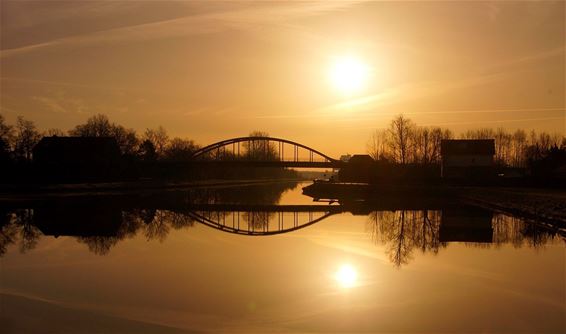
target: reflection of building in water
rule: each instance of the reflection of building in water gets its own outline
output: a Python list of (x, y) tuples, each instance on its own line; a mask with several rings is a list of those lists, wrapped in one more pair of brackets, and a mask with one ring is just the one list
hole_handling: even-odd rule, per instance
[(56, 205), (47, 207), (40, 207), (34, 210), (34, 223), (44, 235), (61, 236), (77, 236), (81, 237), (96, 236), (117, 236), (119, 230), (122, 223), (121, 209), (108, 206), (102, 208), (98, 206), (82, 206), (84, 205), (72, 206)]
[(488, 177), (493, 173), (493, 168), (495, 149), (494, 139), (478, 140), (471, 140), (460, 139), (456, 140), (442, 140), (441, 147), (441, 157), (442, 155), (441, 172), (443, 178), (469, 178), (476, 179)]
[(491, 243), (493, 239), (493, 232), (492, 223), (493, 213), (489, 211), (478, 208), (450, 208), (442, 210), (442, 220), (440, 225), (439, 236), (440, 242), (468, 242)]

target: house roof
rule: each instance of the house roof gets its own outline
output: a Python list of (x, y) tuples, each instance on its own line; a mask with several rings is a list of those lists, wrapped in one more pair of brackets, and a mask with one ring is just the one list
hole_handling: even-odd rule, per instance
[(355, 154), (357, 155), (353, 155), (348, 161), (350, 163), (359, 164), (368, 163), (372, 163), (376, 161), (369, 155)]
[(472, 154), (477, 155), (495, 155), (495, 143), (494, 139), (481, 139), (477, 140), (461, 139), (455, 140), (442, 140), (441, 145), (441, 155), (468, 155)]

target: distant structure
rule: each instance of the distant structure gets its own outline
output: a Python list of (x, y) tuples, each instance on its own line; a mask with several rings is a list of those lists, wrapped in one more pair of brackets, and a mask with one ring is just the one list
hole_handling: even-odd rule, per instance
[(360, 182), (365, 183), (370, 182), (373, 168), (375, 164), (375, 160), (369, 155), (356, 154), (350, 157), (347, 162), (339, 171), (339, 180), (343, 182)]
[(45, 137), (33, 148), (33, 161), (38, 171), (43, 177), (61, 179), (93, 179), (108, 178), (117, 175), (120, 169), (121, 159), (120, 149), (114, 137), (61, 137), (53, 136), (51, 137)]
[(471, 140), (459, 140), (442, 140), (441, 145), (441, 155), (442, 159), (441, 168), (441, 174), (443, 178), (456, 178), (479, 179), (491, 176), (494, 170), (494, 165), (495, 143), (493, 139)]
[(439, 231), (439, 242), (462, 242), (491, 243), (493, 240), (493, 229), (492, 225), (493, 213), (487, 210), (476, 208), (469, 208), (464, 207), (460, 208), (451, 208), (442, 210), (442, 222)]

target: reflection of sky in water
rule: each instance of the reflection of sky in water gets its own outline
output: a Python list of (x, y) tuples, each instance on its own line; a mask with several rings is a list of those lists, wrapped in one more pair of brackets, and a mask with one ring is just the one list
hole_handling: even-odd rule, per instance
[(339, 267), (334, 276), (334, 277), (339, 286), (345, 288), (350, 288), (355, 286), (357, 282), (358, 274), (356, 268), (349, 264), (344, 264)]
[[(83, 319), (83, 324), (95, 323), (128, 330), (159, 332), (170, 330), (164, 327), (150, 327), (148, 323), (187, 329), (217, 331), (262, 332), (269, 330), (286, 331), (453, 332), (457, 331), (478, 332), (491, 331), (564, 332), (565, 293), (565, 249), (563, 240), (552, 238), (533, 248), (535, 237), (519, 239), (515, 228), (504, 229), (494, 216), (495, 231), (502, 242), (431, 244), (427, 236), (418, 236), (422, 213), (406, 212), (403, 240), (399, 240), (399, 212), (361, 216), (344, 213), (334, 215), (319, 223), (285, 235), (254, 237), (226, 234), (199, 224), (185, 226), (163, 212), (167, 232), (164, 237), (151, 237), (159, 229), (158, 225), (130, 234), (115, 242), (105, 256), (96, 255), (86, 246), (97, 244), (72, 237), (40, 237), (36, 245), (23, 254), (18, 251), (19, 244), (10, 245), (1, 260), (2, 314), (24, 324), (26, 311), (48, 315), (53, 328), (75, 323), (72, 319)], [(392, 261), (398, 249), (410, 258), (399, 268)], [(296, 190), (283, 196), (284, 204), (301, 197)], [(430, 221), (434, 222), (435, 213), (431, 211)]]

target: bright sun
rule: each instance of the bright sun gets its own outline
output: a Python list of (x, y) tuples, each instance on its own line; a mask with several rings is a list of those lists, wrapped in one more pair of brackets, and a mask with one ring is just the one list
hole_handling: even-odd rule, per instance
[(350, 95), (360, 91), (365, 86), (370, 74), (370, 68), (363, 62), (359, 59), (351, 56), (336, 59), (331, 66), (330, 72), (329, 74), (330, 80), (334, 87), (340, 92), (344, 94)]
[(343, 264), (335, 274), (334, 278), (342, 288), (349, 288), (354, 287), (356, 283), (358, 278), (356, 269), (352, 266), (348, 264)]

